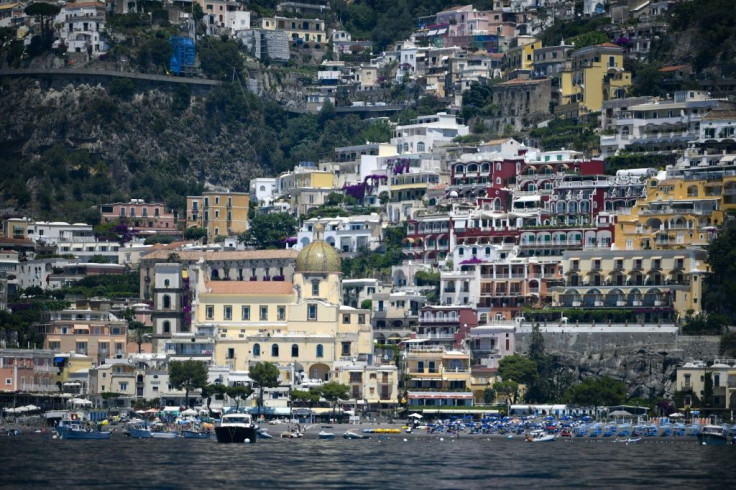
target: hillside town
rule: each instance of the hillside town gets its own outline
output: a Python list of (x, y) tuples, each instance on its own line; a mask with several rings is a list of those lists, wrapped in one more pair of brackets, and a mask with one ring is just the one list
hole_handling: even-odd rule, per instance
[[(712, 272), (707, 249), (736, 210), (736, 103), (728, 79), (695, 79), (690, 65), (659, 66), (670, 93), (630, 96), (635, 81), (626, 61), (645, 58), (669, 26), (662, 19), (678, 1), (584, 0), (581, 16), (608, 20), (590, 45), (580, 38), (543, 46), (540, 35), (558, 22), (576, 18), (575, 2), (560, 0), (494, 0), (490, 11), (463, 5), (415, 20), (411, 36), (382, 50), (324, 22), (327, 3), (282, 2), (275, 17), (261, 17), (239, 1), (162, 2), (169, 21), (183, 26), (168, 68), (171, 74), (199, 76), (193, 49), (194, 4), (199, 5), (207, 36), (234, 38), (253, 59), (284, 63), (308, 53), (317, 75), (289, 105), (294, 111), (319, 113), (329, 106), (390, 124), (390, 141), (335, 148), (331, 159), (294, 162), (291, 171), (251, 179), (247, 192), (209, 184), (201, 195), (187, 196), (184, 215), (162, 201), (98, 202), (99, 224), (40, 221), (29, 215), (4, 217), (0, 233), (0, 310), (17, 311), (35, 295), (53, 297), (87, 278), (136, 275), (138, 294), (127, 298), (101, 290), (90, 296), (66, 294), (32, 326), (44, 345), (23, 345), (19, 332), (4, 331), (0, 351), (0, 403), (7, 409), (23, 400), (53, 405), (60, 399), (95, 408), (206, 406), (210, 411), (243, 404), (251, 411), (281, 418), (300, 410), (319, 415), (335, 411), (324, 397), (306, 406), (291, 395), (336, 382), (348, 387), (339, 409), (350, 417), (392, 417), (406, 409), (456, 413), (482, 406), (509, 407), (535, 392), (524, 381), (511, 392), (498, 371), (504, 357), (528, 355), (541, 334), (546, 351), (578, 359), (573, 375), (604, 374), (626, 382), (632, 398), (673, 400), (675, 411), (698, 407), (707, 394), (709, 411), (726, 416), (736, 406), (736, 360), (723, 358), (715, 342), (685, 335), (691, 323), (707, 320), (703, 286)], [(59, 26), (53, 49), (65, 48), (56, 68), (105, 62), (124, 73), (124, 63), (109, 58), (109, 45), (122, 32), (106, 27), (106, 16), (137, 11), (137, 1), (120, 2), (62, 2), (51, 24)], [(250, 370), (260, 362), (278, 367), (279, 382), (246, 400), (174, 386), (169, 380), (170, 362), (201, 361), (207, 365), (207, 385), (255, 386)], [(408, 102), (385, 97), (396, 86), (420, 86), (424, 95), (448, 101), (446, 108), (402, 122), (390, 121)], [(12, 27), (27, 46), (44, 25), (25, 13), (26, 2), (0, 3), (0, 27)], [(554, 132), (561, 120), (590, 125), (595, 143), (581, 150), (533, 136), (532, 131)], [(467, 94), (487, 86), (492, 94), (484, 107), (470, 107)], [(477, 140), (478, 127), (496, 138)], [(656, 380), (652, 366), (667, 374)]]

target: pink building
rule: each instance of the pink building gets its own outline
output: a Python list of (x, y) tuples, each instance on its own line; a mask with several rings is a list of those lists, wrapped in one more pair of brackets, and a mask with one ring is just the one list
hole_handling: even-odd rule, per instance
[(13, 392), (17, 391), (24, 392), (55, 392), (59, 390), (53, 382), (53, 375), (59, 371), (53, 364), (55, 352), (47, 350), (0, 349), (0, 391)]
[(100, 205), (101, 218), (101, 222), (105, 223), (118, 222), (127, 224), (132, 227), (144, 232), (148, 231), (151, 232), (169, 234), (179, 234), (176, 224), (176, 215), (171, 212), (167, 212), (164, 204), (160, 203), (147, 203), (141, 199), (132, 199), (127, 203), (120, 203), (104, 204)]

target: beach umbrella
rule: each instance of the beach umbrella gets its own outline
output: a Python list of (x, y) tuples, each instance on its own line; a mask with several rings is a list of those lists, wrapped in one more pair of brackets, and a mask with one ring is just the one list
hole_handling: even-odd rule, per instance
[(609, 412), (609, 417), (631, 417), (633, 416), (630, 412), (622, 410), (617, 410), (610, 413)]

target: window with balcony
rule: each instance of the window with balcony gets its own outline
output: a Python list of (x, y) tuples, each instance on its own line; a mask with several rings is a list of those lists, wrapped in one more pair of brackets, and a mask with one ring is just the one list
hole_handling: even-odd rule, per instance
[(266, 306), (261, 306), (260, 309), (260, 313), (259, 317), (260, 321), (266, 321), (268, 318), (268, 307)]
[(206, 315), (206, 319), (210, 320), (214, 319), (214, 306), (212, 305), (206, 305), (205, 310)]
[(241, 312), (241, 320), (245, 321), (249, 321), (250, 319), (250, 307), (248, 306), (243, 306)]
[(223, 317), (224, 315), (224, 320), (232, 320), (232, 307), (231, 305), (228, 305), (224, 306)]
[(351, 342), (341, 342), (341, 356), (350, 356), (351, 354)]
[(285, 321), (285, 307), (283, 306), (279, 306), (277, 310), (277, 313), (278, 321)]

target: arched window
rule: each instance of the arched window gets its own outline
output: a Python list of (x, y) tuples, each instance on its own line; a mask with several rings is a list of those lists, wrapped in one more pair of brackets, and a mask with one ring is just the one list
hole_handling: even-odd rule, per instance
[(297, 357), (299, 356), (299, 348), (297, 344), (292, 344), (291, 349), (291, 356), (296, 358)]
[(165, 287), (169, 287), (170, 285), (170, 281), (169, 279), (165, 279), (164, 281), (164, 285)]
[(318, 344), (316, 347), (316, 356), (317, 358), (321, 358), (324, 357), (324, 348), (322, 344)]
[(164, 295), (163, 298), (163, 308), (166, 309), (170, 309), (171, 307), (171, 297), (168, 295)]
[(255, 343), (253, 347), (253, 356), (256, 357), (260, 357), (261, 353), (261, 351), (260, 344)]
[(426, 147), (424, 142), (418, 142), (417, 145), (417, 151), (422, 152), (424, 152)]
[(164, 321), (163, 324), (163, 333), (170, 333), (170, 322), (168, 321)]
[(279, 348), (278, 344), (273, 343), (271, 349), (271, 356), (274, 357), (278, 357), (279, 355)]

